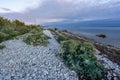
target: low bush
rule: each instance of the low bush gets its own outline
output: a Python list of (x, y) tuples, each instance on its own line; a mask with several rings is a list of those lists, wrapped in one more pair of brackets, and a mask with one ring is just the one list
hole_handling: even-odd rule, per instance
[(69, 40), (69, 38), (61, 34), (57, 34), (56, 39), (60, 44), (63, 40), (64, 41)]
[(8, 24), (10, 24), (10, 20), (6, 19), (7, 18), (0, 17), (0, 26), (10, 25)]
[(2, 49), (6, 47), (4, 45), (0, 45), (0, 49)]
[(6, 37), (6, 34), (2, 33), (0, 33), (0, 42), (4, 41)]
[(0, 32), (2, 32), (6, 34), (11, 34), (9, 33), (14, 32), (14, 27), (6, 25), (7, 26), (2, 26), (0, 30)]
[(48, 40), (47, 36), (42, 33), (36, 33), (34, 34), (27, 36), (29, 37), (24, 38), (24, 42), (26, 42), (28, 44), (36, 46), (37, 45), (41, 45), (46, 46), (48, 42)]
[(11, 21), (5, 18), (1, 17), (0, 18), (0, 42), (10, 39), (14, 38), (14, 37), (25, 34), (25, 33), (29, 33), (29, 32), (37, 34), (36, 33), (42, 32), (43, 28), (41, 26), (37, 25), (25, 25), (25, 23), (18, 20)]
[(77, 41), (71, 40), (66, 41), (62, 42), (60, 54), (59, 52), (59, 55), (64, 61), (67, 66), (71, 69), (75, 71), (81, 76), (85, 78), (87, 80), (96, 80), (96, 79), (98, 80), (102, 78), (102, 74), (104, 73), (105, 69), (105, 68), (98, 63), (96, 59), (96, 58), (93, 53), (94, 53), (94, 50), (92, 45), (88, 43), (81, 43)]

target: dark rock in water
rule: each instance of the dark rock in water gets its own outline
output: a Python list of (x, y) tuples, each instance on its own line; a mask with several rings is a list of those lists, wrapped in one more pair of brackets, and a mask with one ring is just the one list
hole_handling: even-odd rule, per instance
[(63, 32), (69, 32), (67, 30), (63, 30)]
[(102, 38), (106, 38), (108, 37), (104, 34), (98, 34), (100, 35), (95, 35)]
[(58, 28), (54, 28), (54, 30), (58, 30)]

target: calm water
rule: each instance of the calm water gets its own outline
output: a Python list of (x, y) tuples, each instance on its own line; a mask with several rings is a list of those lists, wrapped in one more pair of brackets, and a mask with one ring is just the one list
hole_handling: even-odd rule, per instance
[[(80, 35), (85, 36), (89, 38), (93, 39), (97, 41), (108, 45), (112, 45), (116, 47), (119, 47), (120, 49), (120, 27), (56, 27), (60, 29), (60, 30), (64, 30), (65, 29), (69, 31)], [(100, 38), (96, 36), (98, 34), (106, 34), (107, 36), (107, 38), (103, 38), (105, 39), (101, 38)]]

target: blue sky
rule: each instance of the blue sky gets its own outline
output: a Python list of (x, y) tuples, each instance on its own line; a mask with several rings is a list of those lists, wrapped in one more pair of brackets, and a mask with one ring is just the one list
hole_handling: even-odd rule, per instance
[(54, 22), (78, 22), (91, 21), (95, 20), (116, 19), (120, 19), (120, 0), (1, 0), (0, 3), (0, 16), (6, 17), (10, 19), (18, 19), (27, 23), (28, 24), (34, 23), (37, 24), (42, 24)]

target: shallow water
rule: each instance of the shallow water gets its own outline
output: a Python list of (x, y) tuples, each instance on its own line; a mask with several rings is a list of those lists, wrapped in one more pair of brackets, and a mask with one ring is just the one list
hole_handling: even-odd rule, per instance
[[(56, 27), (60, 29), (60, 30), (64, 30), (65, 29), (71, 32), (78, 34), (82, 36), (89, 37), (87, 38), (94, 39), (96, 41), (103, 43), (107, 45), (110, 45), (120, 48), (120, 27)], [(107, 36), (107, 38), (100, 38), (96, 36), (98, 34), (106, 34)], [(54, 28), (53, 26), (52, 28)]]

